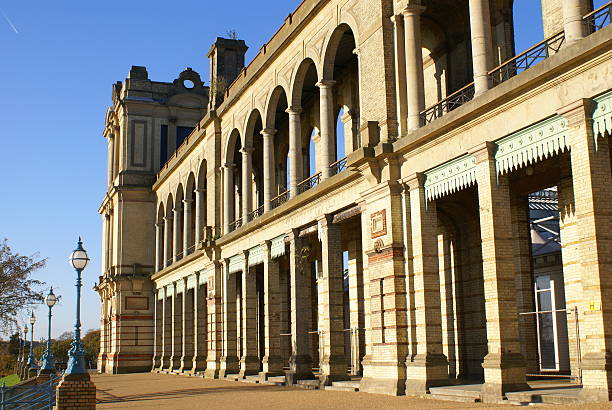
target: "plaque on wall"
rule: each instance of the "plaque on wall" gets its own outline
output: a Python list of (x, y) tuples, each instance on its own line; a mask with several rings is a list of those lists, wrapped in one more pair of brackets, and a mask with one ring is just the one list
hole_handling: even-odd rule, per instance
[(125, 296), (125, 309), (130, 310), (149, 310), (149, 298), (140, 296)]
[(387, 234), (386, 217), (386, 209), (381, 210), (370, 215), (371, 221), (371, 238), (377, 238), (383, 236)]

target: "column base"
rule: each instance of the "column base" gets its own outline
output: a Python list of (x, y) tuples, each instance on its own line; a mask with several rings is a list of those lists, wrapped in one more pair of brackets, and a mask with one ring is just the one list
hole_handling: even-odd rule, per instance
[(444, 354), (424, 354), (415, 356), (406, 361), (407, 372), (406, 389), (406, 395), (423, 397), (429, 394), (429, 389), (432, 387), (446, 386), (451, 384), (448, 375), (448, 360)]
[(582, 376), (582, 381), (583, 389), (580, 396), (582, 400), (589, 402), (603, 402), (612, 401), (612, 352), (595, 352), (586, 354), (581, 358)]
[(516, 391), (524, 391), (531, 390), (526, 381), (526, 370), (524, 357), (519, 353), (505, 353), (503, 354), (487, 354), (483, 360), (483, 364), (485, 380), (481, 390), (481, 397), (483, 402), (492, 403), (498, 403), (505, 399), (505, 393)]
[(360, 380), (359, 391), (368, 393), (381, 394), (396, 396), (404, 395), (406, 387), (406, 379), (399, 379), (379, 378), (365, 377)]
[(240, 370), (238, 374), (240, 378), (244, 379), (247, 376), (254, 375), (258, 375), (260, 370), (260, 361), (258, 357), (254, 356), (243, 356), (240, 361)]
[(280, 356), (264, 356), (263, 360), (262, 358), (263, 371), (259, 372), (259, 375), (262, 381), (266, 380), (270, 377), (284, 375), (283, 368), (282, 360)]
[(343, 381), (350, 380), (348, 373), (347, 363), (346, 358), (342, 355), (329, 355), (322, 358), (320, 362), (321, 372), (319, 379), (321, 386), (329, 386), (335, 381)]
[(237, 374), (239, 371), (239, 363), (237, 357), (225, 356), (221, 358), (221, 367), (219, 371), (219, 378), (224, 378), (230, 374)]
[(287, 385), (291, 385), (296, 384), (300, 380), (314, 380), (315, 378), (312, 372), (312, 360), (310, 356), (306, 355), (302, 355), (300, 356), (291, 356), (289, 361), (290, 369), (289, 371), (285, 372), (285, 376)]
[(193, 357), (190, 355), (182, 357), (180, 362), (181, 364), (179, 370), (181, 372), (188, 372), (192, 369), (193, 363)]
[(196, 356), (194, 356), (192, 360), (191, 366), (190, 373), (195, 374), (202, 372), (206, 369), (206, 362), (201, 360)]

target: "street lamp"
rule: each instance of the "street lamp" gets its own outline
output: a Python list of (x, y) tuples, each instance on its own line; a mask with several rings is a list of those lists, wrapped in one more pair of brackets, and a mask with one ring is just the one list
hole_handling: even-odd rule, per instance
[(77, 272), (76, 289), (77, 293), (76, 306), (76, 318), (74, 334), (74, 338), (69, 351), (69, 359), (65, 373), (66, 374), (86, 374), (87, 372), (85, 365), (84, 354), (84, 348), (80, 338), (80, 330), (81, 326), (80, 317), (80, 294), (82, 285), (81, 278), (81, 274), (87, 265), (89, 261), (87, 253), (82, 246), (82, 241), (80, 237), (79, 238), (76, 249), (70, 254), (69, 261), (71, 265)]
[(33, 349), (34, 323), (35, 325), (36, 319), (32, 310), (30, 319), (29, 319), (31, 327), (30, 338), (31, 336), (30, 345), (30, 349), (28, 361), (27, 366), (29, 369), (38, 370), (38, 367), (35, 361)]
[(55, 366), (54, 359), (51, 348), (51, 326), (52, 310), (53, 306), (57, 303), (58, 299), (54, 293), (52, 287), (51, 288), (49, 294), (45, 297), (45, 302), (48, 307), (48, 335), (46, 351), (43, 356), (41, 371), (46, 372), (52, 372), (55, 370)]
[(22, 363), (25, 364), (26, 360), (26, 354), (27, 340), (28, 326), (26, 322), (24, 322), (23, 335), (23, 342), (22, 359)]

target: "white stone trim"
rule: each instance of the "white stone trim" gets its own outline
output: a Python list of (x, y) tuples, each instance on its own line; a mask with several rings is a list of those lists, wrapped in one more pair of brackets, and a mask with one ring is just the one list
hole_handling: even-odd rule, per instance
[(280, 236), (272, 239), (271, 242), (271, 258), (275, 259), (281, 256), (285, 255), (286, 251), (285, 246), (285, 239), (286, 235), (282, 235)]
[(505, 174), (523, 167), (543, 160), (552, 156), (560, 153), (570, 148), (570, 138), (567, 118), (556, 115), (548, 119), (539, 122), (527, 128), (509, 135), (497, 141), (497, 150), (495, 156), (496, 166), (498, 174)]
[(248, 258), (248, 263), (249, 267), (255, 266), (255, 265), (263, 263), (264, 257), (264, 251), (263, 246), (259, 245), (249, 249)]
[(612, 91), (611, 91), (592, 99), (595, 103), (595, 108), (593, 114), (593, 131), (596, 141), (600, 134), (603, 137), (612, 135)]
[(228, 269), (228, 273), (230, 274), (238, 272), (243, 270), (244, 263), (244, 259), (243, 255), (239, 254), (241, 255), (235, 255), (229, 258)]
[(475, 158), (471, 155), (464, 155), (442, 165), (425, 172), (425, 180), (424, 187), (427, 200), (431, 201), (469, 187), (476, 183), (476, 167)]

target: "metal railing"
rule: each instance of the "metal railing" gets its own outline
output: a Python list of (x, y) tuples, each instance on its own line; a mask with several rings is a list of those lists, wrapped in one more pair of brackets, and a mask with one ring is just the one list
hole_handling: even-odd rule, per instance
[(313, 188), (319, 184), (321, 180), (321, 173), (319, 172), (298, 184), (297, 190), (299, 194), (303, 193)]
[(422, 125), (425, 125), (429, 123), (473, 99), (475, 93), (474, 84), (473, 82), (456, 91), (444, 99), (426, 109), (420, 113)]
[(230, 231), (232, 231), (236, 230), (242, 226), (243, 225), (243, 221), (242, 218), (239, 218), (234, 221), (235, 222), (230, 223)]
[(343, 171), (347, 169), (347, 157), (345, 157), (335, 162), (330, 165), (331, 171), (331, 176), (336, 175)]
[(497, 85), (503, 82), (548, 58), (559, 51), (565, 40), (565, 35), (563, 31), (538, 43), (495, 68), (489, 72), (489, 77), (493, 85)]
[(250, 213), (248, 215), (248, 221), (251, 221), (263, 215), (264, 211), (264, 206), (262, 205)]
[(591, 34), (603, 28), (611, 23), (612, 9), (612, 1), (599, 8), (588, 14), (583, 17), (584, 22), (586, 23)]
[(38, 385), (30, 385), (6, 387), (3, 383), (1, 388), (0, 405), (0, 409), (54, 409), (56, 398), (56, 392), (55, 388), (63, 374), (59, 374), (46, 382)]
[(271, 208), (274, 209), (280, 206), (285, 203), (289, 200), (289, 195), (290, 191), (286, 191), (271, 200)]

